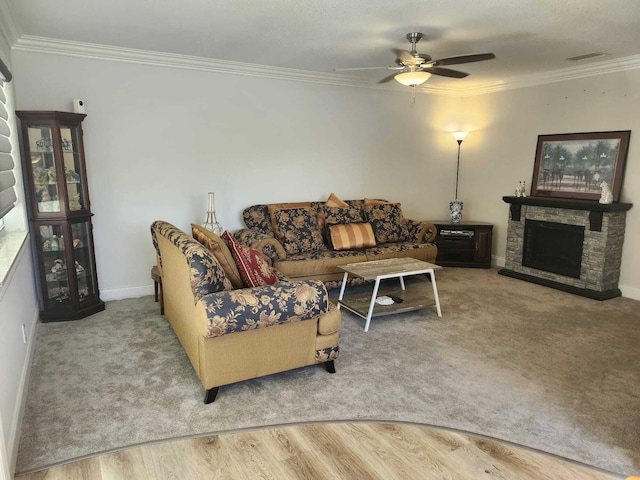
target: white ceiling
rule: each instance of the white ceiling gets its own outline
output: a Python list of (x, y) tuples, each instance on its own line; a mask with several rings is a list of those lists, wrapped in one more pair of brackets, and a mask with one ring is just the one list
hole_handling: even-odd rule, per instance
[[(101, 1), (79, 0), (1, 0), (7, 3), (15, 44), (28, 46), (36, 40), (52, 39), (190, 56), (283, 69), (293, 69), (333, 76), (334, 68), (394, 65), (393, 48), (411, 49), (405, 34), (416, 30), (426, 35), (418, 45), (418, 52), (429, 54), (435, 59), (466, 54), (492, 52), (497, 55), (495, 60), (449, 67), (468, 72), (469, 78), (455, 79), (433, 76), (426, 84), (435, 89), (470, 90), (502, 85), (523, 85), (566, 76), (572, 72), (602, 72), (611, 69), (640, 68), (640, 0), (181, 0), (115, 0)], [(382, 69), (340, 74), (371, 86), (391, 72)], [(566, 58), (601, 51), (609, 56), (575, 62)]]

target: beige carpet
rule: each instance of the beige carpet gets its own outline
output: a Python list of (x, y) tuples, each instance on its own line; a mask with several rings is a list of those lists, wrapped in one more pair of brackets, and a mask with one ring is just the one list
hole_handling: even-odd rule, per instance
[(548, 452), (619, 474), (630, 475), (640, 470), (640, 302), (622, 298), (600, 302), (498, 275), (495, 270), (450, 269), (437, 273), (443, 316), (439, 319), (432, 309), (373, 320), (369, 333), (363, 333), (363, 320), (344, 312), (340, 358), (336, 361), (337, 374), (329, 375), (322, 367), (309, 367), (223, 387), (214, 404), (204, 406), (202, 387), (153, 297), (109, 302), (106, 311), (80, 321), (42, 324), (38, 329), (16, 471), (26, 472), (89, 455), (156, 440), (260, 426), (326, 420), (381, 420), (417, 422), (485, 435)]

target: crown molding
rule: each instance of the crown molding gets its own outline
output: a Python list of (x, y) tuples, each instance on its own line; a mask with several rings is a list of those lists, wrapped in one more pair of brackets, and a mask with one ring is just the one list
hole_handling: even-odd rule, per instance
[(141, 50), (32, 36), (23, 35), (14, 43), (13, 50), (21, 51), (124, 62), (148, 65), (228, 74), (277, 79), (341, 86), (381, 89), (386, 88), (366, 81), (342, 75), (268, 66), (185, 55)]
[(470, 88), (459, 91), (457, 95), (464, 96), (472, 96), (530, 87), (596, 76), (628, 71), (640, 68), (640, 54), (631, 56), (613, 59), (541, 73), (539, 74), (529, 74), (515, 79), (500, 81), (493, 83)]
[[(156, 52), (26, 35), (21, 35), (12, 44), (14, 50), (139, 64), (238, 75), (285, 80), (330, 85), (396, 91), (406, 88), (392, 83), (382, 85), (344, 75), (275, 67), (177, 54)], [(553, 83), (636, 69), (640, 68), (640, 54), (622, 58), (614, 59), (537, 74), (531, 74), (513, 79), (503, 80), (470, 87), (440, 87), (427, 83), (415, 88), (418, 93), (437, 95), (463, 97), (480, 95)], [(15, 25), (8, 28), (10, 34), (16, 34)], [(4, 0), (0, 0), (0, 7), (4, 4)], [(0, 28), (5, 26), (0, 22)]]

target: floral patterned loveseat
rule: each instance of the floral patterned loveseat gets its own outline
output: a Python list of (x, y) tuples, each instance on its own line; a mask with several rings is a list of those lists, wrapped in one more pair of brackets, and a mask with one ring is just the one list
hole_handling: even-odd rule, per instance
[[(243, 218), (247, 228), (234, 232), (235, 236), (241, 244), (258, 248), (271, 262), (274, 267), (291, 279), (300, 280), (314, 279), (323, 281), (328, 289), (338, 286), (344, 275), (336, 266), (345, 264), (399, 257), (411, 257), (435, 264), (438, 249), (434, 243), (437, 231), (434, 225), (424, 221), (414, 221), (403, 217), (400, 204), (368, 199), (342, 201), (332, 194), (326, 202), (306, 202), (252, 205), (243, 211)], [(366, 227), (369, 233), (348, 232), (343, 236), (355, 241), (340, 242), (340, 247), (336, 246), (334, 230), (351, 226)], [(358, 242), (364, 236), (364, 241)]]
[[(228, 275), (212, 250), (167, 222), (155, 221), (151, 226), (151, 233), (161, 266), (165, 315), (187, 354), (206, 392), (205, 403), (213, 402), (220, 386), (304, 366), (322, 363), (331, 374), (335, 372), (333, 361), (338, 357), (339, 345), (340, 311), (329, 301), (326, 287), (319, 281), (289, 281), (279, 274), (275, 284), (248, 288), (234, 288)], [(218, 241), (220, 237), (208, 233)], [(227, 249), (226, 256), (231, 257)]]

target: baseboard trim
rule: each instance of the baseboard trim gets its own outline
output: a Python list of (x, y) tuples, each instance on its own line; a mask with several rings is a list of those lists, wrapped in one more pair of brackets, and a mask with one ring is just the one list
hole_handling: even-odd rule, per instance
[(135, 298), (154, 294), (154, 288), (153, 284), (133, 286), (122, 288), (104, 290), (100, 288), (100, 296), (103, 301), (119, 300), (129, 298)]
[(630, 287), (622, 285), (618, 285), (622, 293), (622, 296), (628, 298), (636, 300), (640, 300), (640, 289), (638, 288)]

